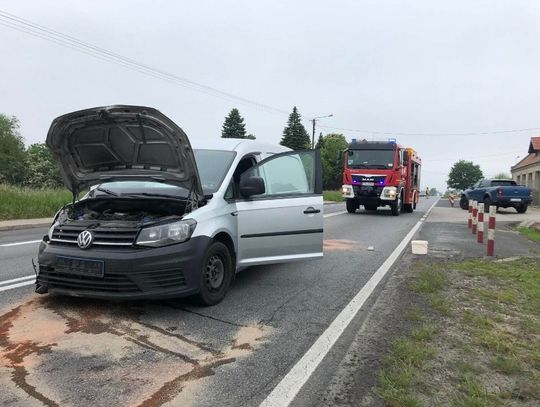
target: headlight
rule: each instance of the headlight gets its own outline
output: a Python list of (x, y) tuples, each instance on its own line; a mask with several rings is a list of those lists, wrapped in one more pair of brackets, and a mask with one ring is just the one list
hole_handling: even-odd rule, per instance
[(351, 185), (343, 185), (341, 190), (343, 198), (344, 197), (348, 197), (352, 198), (354, 197), (354, 193), (353, 188)]
[(381, 199), (386, 200), (394, 200), (396, 197), (397, 192), (397, 188), (395, 187), (384, 187), (381, 194)]
[(181, 221), (165, 224), (147, 227), (142, 229), (137, 238), (136, 243), (137, 245), (154, 247), (159, 247), (187, 241), (191, 236), (197, 224), (195, 220), (191, 219), (187, 219)]

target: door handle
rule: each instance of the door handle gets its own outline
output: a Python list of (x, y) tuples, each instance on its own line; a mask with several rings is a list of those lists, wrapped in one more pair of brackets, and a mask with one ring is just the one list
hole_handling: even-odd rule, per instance
[(233, 216), (238, 216), (238, 211), (235, 211), (230, 213), (232, 217)]
[(313, 214), (320, 213), (320, 210), (312, 207), (308, 207), (302, 212), (305, 214)]

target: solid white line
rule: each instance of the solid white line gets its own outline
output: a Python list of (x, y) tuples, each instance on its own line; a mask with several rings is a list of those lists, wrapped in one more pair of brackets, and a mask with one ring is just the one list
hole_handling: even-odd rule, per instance
[(0, 292), (1, 292), (24, 286), (34, 284), (34, 280), (30, 280), (32, 281), (26, 281), (18, 283), (8, 286), (4, 286), (0, 287)]
[(1, 281), (0, 280), (0, 285), (5, 285), (10, 284), (21, 281), (30, 279), (35, 278), (35, 275), (30, 275), (26, 276), (9, 280)]
[(328, 214), (323, 215), (324, 218), (326, 218), (335, 216), (340, 215), (347, 213), (347, 211), (341, 211), (337, 212), (333, 212)]
[(302, 387), (307, 381), (353, 319), (374, 290), (394, 264), (438, 201), (437, 199), (426, 213), (413, 227), (385, 261), (356, 295), (346, 306), (303, 356), (284, 377), (261, 404), (260, 407), (281, 407), (288, 406), (294, 399)]
[(22, 245), (31, 244), (41, 242), (42, 239), (38, 239), (40, 240), (35, 240), (29, 241), (19, 242), (4, 244), (0, 244), (0, 247), (8, 247)]

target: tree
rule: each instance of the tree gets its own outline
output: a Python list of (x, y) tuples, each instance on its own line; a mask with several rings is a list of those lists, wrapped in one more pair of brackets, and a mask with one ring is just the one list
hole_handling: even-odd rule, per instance
[(438, 194), (438, 190), (435, 188), (431, 188), (430, 191), (430, 196), (437, 196)]
[(245, 137), (246, 139), (255, 140), (256, 138), (256, 136), (250, 133), (251, 134), (249, 134)]
[(0, 183), (4, 182), (12, 184), (19, 184), (24, 181), (26, 172), (25, 161), (25, 149), (23, 137), (19, 133), (19, 121), (15, 116), (9, 117), (0, 113)]
[(317, 141), (316, 146), (315, 144), (315, 149), (320, 149), (322, 148), (324, 144), (324, 140), (322, 132), (321, 132)]
[(294, 105), (293, 110), (288, 119), (287, 125), (284, 129), (282, 139), (280, 144), (291, 149), (295, 150), (310, 149), (310, 138), (306, 130), (301, 122), (301, 116), (297, 109)]
[(448, 179), (447, 184), (449, 188), (454, 188), (460, 190), (465, 190), (471, 186), (479, 180), (483, 178), (483, 174), (479, 166), (470, 161), (460, 160), (454, 164), (450, 171)]
[(242, 139), (246, 138), (246, 133), (244, 120), (237, 109), (233, 108), (225, 119), (223, 126), (222, 133), (222, 138), (238, 138)]
[(512, 179), (512, 178), (509, 174), (502, 172), (497, 174), (492, 178), (497, 179)]
[(348, 147), (348, 142), (342, 134), (328, 134), (322, 139), (321, 156), (323, 171), (323, 188), (331, 190), (339, 189), (341, 187), (342, 177), (342, 162), (338, 161), (339, 153)]
[(26, 152), (26, 159), (27, 175), (24, 183), (28, 186), (36, 188), (49, 187), (57, 187), (63, 184), (62, 178), (60, 174), (59, 166), (57, 161), (44, 143), (37, 143), (31, 145)]

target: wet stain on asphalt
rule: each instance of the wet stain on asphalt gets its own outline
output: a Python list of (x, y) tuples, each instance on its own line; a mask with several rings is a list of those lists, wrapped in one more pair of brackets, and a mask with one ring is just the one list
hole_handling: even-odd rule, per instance
[(361, 243), (361, 242), (349, 240), (333, 239), (327, 239), (329, 240), (324, 240), (323, 244), (323, 248), (324, 252), (331, 251), (353, 251), (361, 249), (364, 249), (368, 248)]
[[(233, 326), (233, 338), (220, 349), (216, 349), (198, 340), (180, 334), (177, 327), (169, 326), (162, 328), (140, 320), (145, 308), (125, 305), (46, 297), (33, 299), (0, 316), (0, 369), (10, 372), (10, 381), (19, 395), (21, 390), (40, 404), (51, 406), (82, 404), (80, 398), (92, 400), (94, 405), (115, 404), (150, 407), (159, 406), (178, 397), (186, 405), (194, 397), (200, 386), (200, 379), (213, 375), (217, 367), (231, 363), (252, 353), (269, 332), (269, 328), (261, 325), (249, 326)], [(80, 395), (78, 388), (69, 388), (72, 382), (82, 383), (85, 395)], [(71, 380), (63, 381), (68, 374)], [(123, 380), (122, 386), (114, 384)], [(6, 386), (5, 380), (0, 386)]]

